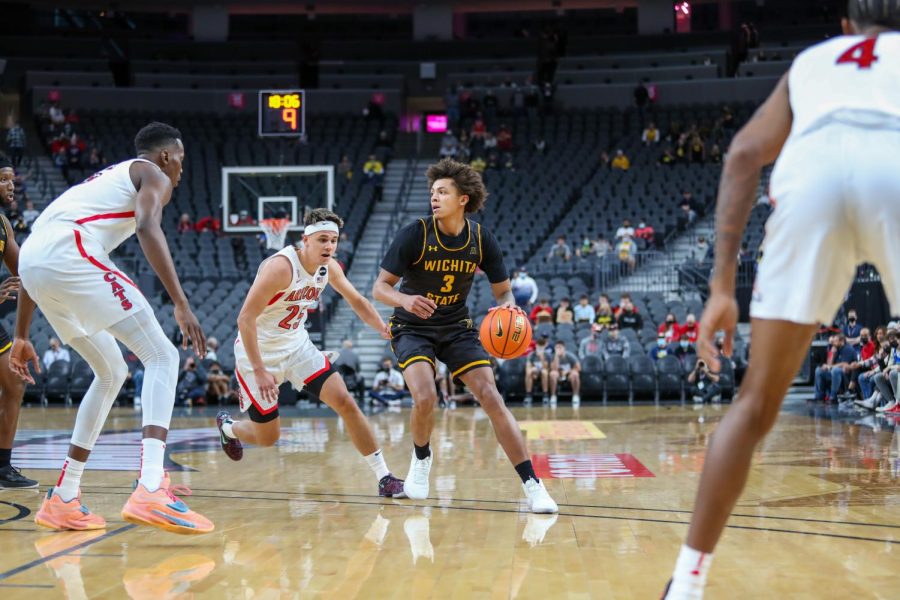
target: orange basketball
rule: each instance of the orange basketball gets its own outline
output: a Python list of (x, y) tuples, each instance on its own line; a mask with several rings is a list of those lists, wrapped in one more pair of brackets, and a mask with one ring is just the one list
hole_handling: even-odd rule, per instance
[(528, 318), (520, 311), (505, 307), (501, 307), (490, 310), (482, 321), (479, 334), (481, 343), (489, 354), (497, 358), (510, 359), (520, 356), (526, 352), (532, 340), (532, 328)]

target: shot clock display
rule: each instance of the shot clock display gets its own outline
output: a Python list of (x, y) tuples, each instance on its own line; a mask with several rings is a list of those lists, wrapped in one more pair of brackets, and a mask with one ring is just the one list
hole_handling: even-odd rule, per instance
[(259, 136), (302, 136), (305, 131), (305, 92), (301, 90), (259, 90)]

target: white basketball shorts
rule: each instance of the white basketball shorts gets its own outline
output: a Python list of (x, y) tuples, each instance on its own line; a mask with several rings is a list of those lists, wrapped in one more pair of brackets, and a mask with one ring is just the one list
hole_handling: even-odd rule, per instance
[(100, 244), (79, 228), (62, 224), (47, 224), (31, 234), (23, 244), (19, 256), (18, 267), (22, 285), (41, 310), (62, 341), (67, 344), (74, 338), (88, 336), (105, 329), (142, 310), (152, 310), (148, 302), (129, 276), (124, 274), (109, 257)]
[(759, 319), (783, 320), (804, 324), (830, 323), (840, 307), (861, 263), (871, 263), (878, 269), (893, 313), (900, 311), (900, 238), (896, 229), (900, 220), (900, 130), (857, 127), (839, 123), (830, 123), (786, 144), (771, 176), (770, 192), (775, 208), (766, 225), (763, 257), (760, 263), (751, 304), (751, 316)]
[[(288, 380), (298, 392), (319, 377), (333, 370), (329, 361), (307, 336), (294, 349), (271, 351), (261, 348), (261, 356), (267, 371), (273, 375), (278, 385)], [(236, 376), (240, 389), (239, 395), (241, 412), (245, 412), (254, 405), (261, 415), (267, 415), (278, 407), (277, 401), (266, 401), (261, 395), (248, 357), (243, 344), (239, 337), (235, 343), (234, 351)]]

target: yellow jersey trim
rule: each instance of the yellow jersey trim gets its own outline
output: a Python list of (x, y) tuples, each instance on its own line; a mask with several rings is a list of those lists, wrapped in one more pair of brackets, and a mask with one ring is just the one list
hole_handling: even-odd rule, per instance
[(1, 348), (0, 349), (0, 355), (1, 355), (6, 352), (11, 348), (13, 342), (9, 342)]
[(456, 377), (464, 372), (469, 370), (475, 367), (485, 365), (483, 366), (488, 366), (492, 363), (488, 360), (483, 359), (481, 360), (474, 361), (467, 364), (452, 373), (452, 377)]
[(478, 246), (479, 250), (479, 267), (483, 262), (482, 242), (481, 229), (481, 224), (477, 223), (478, 227), (477, 228)]
[(413, 362), (418, 361), (426, 361), (430, 363), (433, 367), (435, 366), (434, 361), (430, 358), (426, 356), (422, 355), (414, 356), (403, 362), (398, 364), (399, 368), (404, 368)]
[(414, 265), (418, 264), (424, 258), (427, 245), (427, 226), (424, 219), (419, 219), (423, 226), (423, 244), (422, 251), (420, 257), (412, 264)]
[(466, 226), (468, 230), (468, 235), (466, 243), (462, 246), (458, 248), (449, 248), (443, 244), (440, 238), (440, 234), (436, 222), (436, 218), (432, 216), (432, 220), (437, 242), (443, 249), (448, 251), (455, 252), (463, 250), (468, 247), (471, 241), (471, 224), (467, 218), (466, 221)]

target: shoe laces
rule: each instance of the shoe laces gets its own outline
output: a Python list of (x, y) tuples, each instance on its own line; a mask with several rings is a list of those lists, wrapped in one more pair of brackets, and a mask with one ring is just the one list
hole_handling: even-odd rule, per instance
[(162, 488), (170, 499), (174, 502), (178, 502), (180, 499), (175, 495), (177, 494), (181, 496), (192, 496), (192, 490), (188, 486), (181, 484), (169, 484), (171, 485)]
[(428, 477), (428, 459), (423, 460), (417, 460), (415, 466), (414, 473), (415, 483), (419, 485), (423, 485), (427, 483)]

